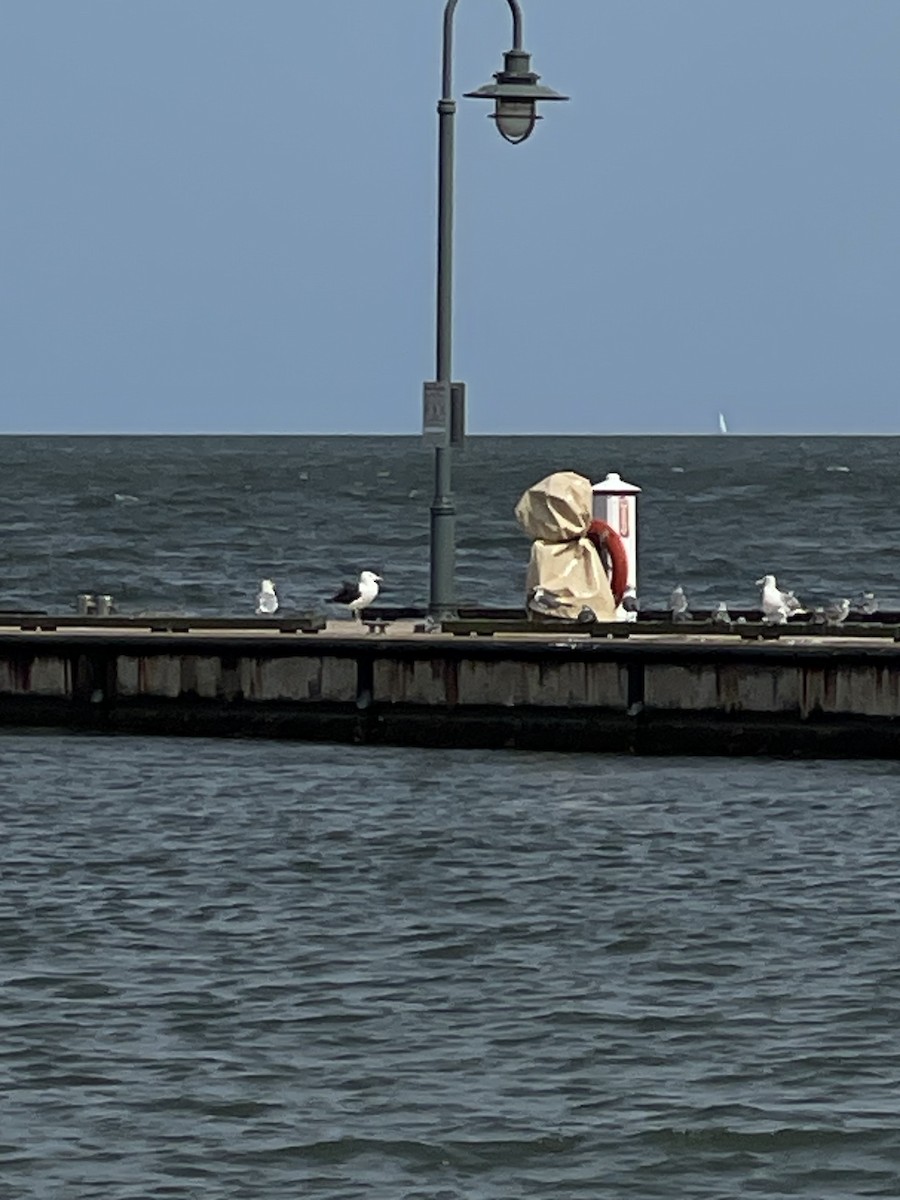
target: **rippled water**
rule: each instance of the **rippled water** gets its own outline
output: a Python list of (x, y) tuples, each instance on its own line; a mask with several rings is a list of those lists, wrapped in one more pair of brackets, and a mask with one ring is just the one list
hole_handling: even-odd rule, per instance
[(896, 765), (744, 763), (364, 749), (234, 742), (111, 739), (44, 734), (0, 736), (0, 809), (4, 834), (2, 889), (1, 1180), (9, 1197), (145, 1198), (440, 1198), (801, 1196), (816, 1200), (898, 1194), (900, 1082), (900, 829), (896, 817), (900, 770)]
[[(900, 768), (895, 764), (678, 761), (76, 736), (0, 732), (0, 1198), (14, 1200), (271, 1200), (313, 1196), (328, 1200), (480, 1200), (786, 1196), (823, 1200), (898, 1195), (900, 1082)], [(424, 601), (432, 462), (411, 439), (0, 438), (0, 605), (68, 610), (79, 591), (111, 591), (122, 609), (249, 614), (259, 577), (274, 574), (286, 608), (317, 605), (343, 575), (373, 564), (387, 577), (386, 603)], [(699, 600), (751, 603), (753, 579), (771, 569), (804, 598), (876, 590), (884, 607), (899, 608), (896, 439), (475, 439), (457, 464), (461, 598), (516, 604), (529, 549), (510, 514), (521, 490), (552, 470), (573, 468), (597, 478), (614, 469), (641, 485), (641, 596), (654, 605), (679, 581)]]
[[(414, 438), (0, 437), (0, 607), (23, 605), (65, 612), (80, 591), (110, 592), (122, 609), (219, 614), (252, 612), (259, 578), (274, 577), (286, 609), (314, 606), (363, 565), (374, 565), (386, 579), (384, 602), (405, 605), (426, 601), (429, 511), (433, 490), (431, 458)], [(900, 609), (900, 555), (896, 516), (900, 494), (900, 438), (553, 438), (472, 438), (455, 471), (459, 524), (458, 591), (462, 601), (520, 604), (530, 545), (515, 525), (512, 510), (523, 490), (553, 470), (575, 469), (597, 480), (613, 469), (642, 487), (640, 596), (651, 606), (660, 606), (678, 581), (697, 602), (752, 606), (759, 597), (752, 581), (770, 570), (809, 603), (873, 589), (885, 605)]]

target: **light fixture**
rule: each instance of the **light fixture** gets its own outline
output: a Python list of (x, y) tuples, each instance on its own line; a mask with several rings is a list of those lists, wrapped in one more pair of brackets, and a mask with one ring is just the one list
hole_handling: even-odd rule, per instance
[(495, 108), (492, 118), (504, 139), (514, 144), (522, 142), (529, 137), (540, 117), (537, 111), (537, 102), (542, 101), (557, 101), (568, 100), (565, 96), (539, 84), (539, 76), (531, 70), (530, 54), (520, 49), (513, 49), (504, 54), (504, 69), (494, 75), (495, 83), (486, 85), (472, 92), (466, 93), (466, 97), (494, 100)]

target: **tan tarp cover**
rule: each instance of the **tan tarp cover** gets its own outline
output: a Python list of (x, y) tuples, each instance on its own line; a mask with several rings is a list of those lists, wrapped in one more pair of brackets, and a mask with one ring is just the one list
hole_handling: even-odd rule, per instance
[(549, 589), (564, 603), (558, 616), (575, 619), (586, 604), (593, 610), (598, 620), (614, 620), (616, 608), (607, 576), (595, 547), (585, 535), (592, 519), (592, 485), (588, 479), (574, 472), (556, 472), (525, 491), (515, 509), (515, 515), (524, 532), (533, 540), (526, 580), (526, 598), (537, 585)]

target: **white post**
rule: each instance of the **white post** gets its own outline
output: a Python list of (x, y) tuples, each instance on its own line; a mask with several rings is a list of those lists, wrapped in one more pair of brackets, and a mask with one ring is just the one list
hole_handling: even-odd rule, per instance
[[(636, 498), (642, 489), (635, 485), (623, 481), (618, 473), (610, 472), (602, 482), (593, 485), (593, 517), (607, 522), (623, 541), (628, 559), (628, 570), (627, 585), (633, 595), (637, 595), (637, 511)], [(620, 620), (630, 619), (621, 608), (616, 612)]]

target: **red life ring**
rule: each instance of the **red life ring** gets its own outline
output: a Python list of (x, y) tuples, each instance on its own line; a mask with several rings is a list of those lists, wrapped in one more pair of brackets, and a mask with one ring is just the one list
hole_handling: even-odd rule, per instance
[(591, 523), (587, 532), (588, 537), (594, 545), (609, 576), (612, 594), (617, 607), (621, 602), (626, 592), (628, 577), (628, 556), (624, 542), (619, 534), (606, 521), (595, 519)]

